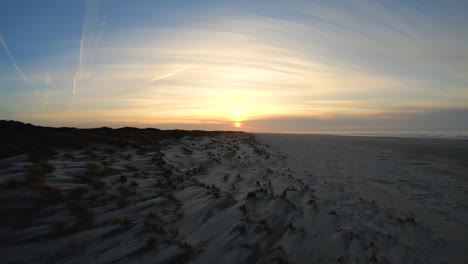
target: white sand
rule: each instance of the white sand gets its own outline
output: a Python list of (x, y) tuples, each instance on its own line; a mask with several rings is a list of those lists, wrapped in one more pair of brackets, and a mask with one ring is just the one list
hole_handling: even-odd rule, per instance
[[(295, 176), (317, 189), (316, 195), (320, 197), (323, 207), (315, 211), (316, 216), (326, 208), (337, 212), (335, 228), (328, 233), (319, 230), (319, 226), (323, 224), (324, 218), (316, 217), (311, 221), (303, 219), (303, 223), (322, 236), (329, 237), (323, 241), (332, 253), (323, 255), (331, 258), (333, 254), (340, 255), (348, 262), (355, 257), (364, 255), (370, 258), (372, 253), (377, 257), (381, 256), (392, 263), (467, 263), (468, 256), (468, 142), (460, 140), (353, 137), (306, 135), (265, 135), (260, 136), (261, 140), (271, 145), (288, 156), (288, 166), (295, 170)], [(320, 243), (317, 237), (307, 237), (301, 242), (306, 245)], [(369, 250), (370, 241), (374, 241), (375, 249)], [(290, 257), (299, 263), (294, 257), (294, 252)], [(314, 255), (322, 255), (315, 251)]]
[[(46, 183), (61, 189), (65, 195), (78, 186), (89, 189), (79, 201), (95, 213), (95, 221), (84, 228), (56, 235), (57, 225), (71, 225), (76, 219), (68, 204), (59, 201), (38, 207), (34, 202), (40, 194), (24, 186), (0, 192), (1, 214), (8, 217), (26, 213), (32, 217), (20, 225), (4, 220), (0, 227), (0, 254), (4, 263), (24, 262), (49, 263), (282, 263), (468, 263), (468, 163), (468, 142), (457, 140), (409, 139), (261, 134), (256, 141), (247, 134), (232, 134), (200, 138), (185, 138), (177, 142), (164, 139), (161, 151), (140, 152), (128, 147), (97, 145), (93, 151), (73, 150), (57, 150), (60, 154), (49, 162), (56, 170), (46, 177)], [(84, 171), (87, 163), (105, 159), (108, 167), (117, 170), (102, 178), (107, 184), (103, 189), (96, 189), (72, 176)], [(23, 155), (0, 161), (10, 166), (0, 166), (1, 182), (25, 174), (31, 164)], [(66, 158), (63, 153), (71, 153), (75, 159)], [(128, 177), (125, 183), (120, 182), (120, 175)], [(117, 203), (124, 196), (127, 203)]]

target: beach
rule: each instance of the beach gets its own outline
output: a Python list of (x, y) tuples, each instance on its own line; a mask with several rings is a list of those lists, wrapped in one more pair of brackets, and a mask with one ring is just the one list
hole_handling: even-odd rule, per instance
[[(47, 143), (31, 150), (22, 149), (20, 143), (8, 147), (18, 151), (19, 155), (9, 155), (0, 160), (2, 219), (0, 223), (0, 252), (4, 263), (233, 263), (466, 263), (468, 259), (468, 142), (464, 140), (275, 134), (251, 134), (240, 132), (205, 132), (145, 130), (127, 128), (114, 130), (110, 129), (81, 130), (24, 128), (20, 125), (13, 130), (25, 132), (16, 136), (17, 142), (55, 137), (63, 140), (61, 145)], [(51, 154), (45, 159), (37, 159), (37, 150)], [(43, 131), (31, 137), (30, 131)]]
[[(316, 189), (316, 195), (324, 198), (334, 205), (328, 210), (336, 210), (339, 219), (337, 224), (346, 226), (348, 234), (358, 234), (362, 238), (366, 234), (372, 236), (379, 245), (379, 252), (386, 251), (383, 255), (392, 263), (412, 263), (411, 258), (416, 263), (464, 263), (468, 257), (468, 224), (468, 141), (460, 140), (410, 138), (330, 136), (324, 135), (310, 135), (264, 134), (258, 136), (262, 141), (275, 147), (287, 156), (287, 165), (294, 170), (297, 177)], [(303, 223), (312, 226), (318, 223)], [(352, 242), (348, 241), (348, 251)]]

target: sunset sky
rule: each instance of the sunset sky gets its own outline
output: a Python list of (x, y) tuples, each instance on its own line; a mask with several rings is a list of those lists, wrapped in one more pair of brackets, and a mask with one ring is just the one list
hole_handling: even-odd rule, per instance
[(71, 1), (1, 0), (0, 8), (0, 119), (12, 119), (41, 125), (91, 127), (109, 126), (114, 127), (128, 126), (211, 130), (215, 129), (275, 132), (352, 131), (421, 131), (468, 130), (468, 1), (173, 1)]

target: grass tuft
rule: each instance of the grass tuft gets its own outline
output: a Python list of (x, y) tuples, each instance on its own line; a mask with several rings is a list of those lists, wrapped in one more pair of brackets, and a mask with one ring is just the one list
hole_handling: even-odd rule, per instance
[(114, 169), (109, 167), (94, 163), (90, 163), (86, 164), (86, 169), (83, 173), (76, 176), (74, 177), (84, 182), (89, 184), (94, 187), (98, 189), (102, 189), (103, 188), (107, 185), (106, 182), (99, 178), (114, 174), (117, 171)]
[(89, 184), (94, 187), (98, 189), (103, 189), (106, 185), (106, 183), (105, 182), (94, 175), (86, 174), (81, 174), (74, 177), (84, 182)]
[(130, 182), (130, 186), (134, 187), (138, 187), (140, 185), (135, 181), (134, 180)]
[(254, 192), (249, 192), (247, 195), (247, 199), (252, 199), (256, 198), (256, 193)]
[(44, 183), (46, 182), (40, 181), (35, 181), (30, 183), (31, 188), (35, 190), (41, 194), (43, 198), (47, 200), (54, 201), (58, 201), (63, 200), (64, 196), (61, 190), (54, 186)]
[(9, 190), (18, 189), (18, 188), (26, 185), (26, 184), (24, 181), (16, 179), (8, 179), (0, 184), (0, 188), (5, 190)]
[(27, 177), (33, 178), (46, 176), (46, 175), (51, 173), (53, 172), (55, 168), (51, 165), (49, 163), (43, 162), (38, 162), (40, 163), (35, 163), (29, 168)]
[(118, 207), (119, 206), (120, 208), (124, 208), (126, 207), (130, 204), (129, 200), (125, 197), (121, 196), (119, 196), (116, 201)]
[(119, 180), (119, 181), (123, 183), (127, 182), (127, 177), (124, 175), (120, 175)]

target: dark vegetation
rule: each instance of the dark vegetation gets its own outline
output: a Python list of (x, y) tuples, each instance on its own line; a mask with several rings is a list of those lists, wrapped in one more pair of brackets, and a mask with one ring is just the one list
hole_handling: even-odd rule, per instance
[(146, 148), (148, 142), (155, 142), (164, 139), (171, 139), (176, 140), (186, 136), (196, 137), (214, 135), (222, 133), (239, 133), (239, 132), (184, 130), (163, 130), (152, 128), (147, 128), (143, 129), (127, 127), (116, 129), (106, 127), (89, 129), (82, 129), (65, 127), (57, 128), (36, 126), (15, 121), (0, 120), (0, 159), (22, 154), (28, 154), (32, 162), (44, 161), (50, 159), (55, 153), (51, 149), (55, 147), (85, 148), (92, 143), (104, 143), (122, 146), (130, 145), (142, 149)]
[(86, 166), (86, 170), (82, 173), (75, 176), (78, 179), (89, 184), (94, 187), (98, 189), (103, 189), (106, 185), (106, 183), (100, 178), (111, 175), (116, 173), (116, 170), (113, 169), (109, 167), (94, 163), (88, 163)]

